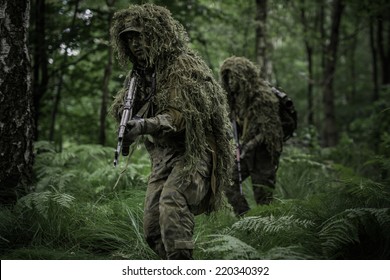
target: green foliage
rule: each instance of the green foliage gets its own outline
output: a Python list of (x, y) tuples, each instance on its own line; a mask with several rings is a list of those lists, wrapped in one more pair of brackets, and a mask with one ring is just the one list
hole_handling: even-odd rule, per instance
[[(378, 182), (362, 176), (351, 168), (327, 159), (321, 158), (321, 154), (309, 155), (305, 150), (289, 146), (285, 151), (278, 174), (277, 196), (272, 204), (265, 206), (256, 206), (252, 200), (252, 209), (242, 218), (235, 217), (231, 208), (225, 200), (225, 207), (213, 214), (197, 216), (194, 238), (196, 245), (194, 255), (196, 259), (381, 259), (389, 257), (389, 224), (390, 186), (385, 182)], [(112, 150), (95, 145), (69, 145), (59, 154), (49, 143), (37, 142), (36, 147), (36, 162), (35, 169), (37, 176), (36, 191), (20, 199), (14, 209), (0, 208), (0, 254), (3, 259), (158, 259), (146, 243), (142, 230), (143, 204), (145, 193), (145, 179), (150, 171), (150, 165), (144, 149), (137, 149), (115, 189), (113, 187), (121, 171), (112, 167)], [(245, 186), (248, 195), (250, 183)], [(127, 164), (123, 158), (121, 168)]]
[(353, 209), (348, 209), (332, 217), (325, 222), (319, 234), (323, 251), (328, 258), (335, 259), (388, 259), (390, 256), (390, 208), (377, 209), (369, 208), (355, 208)]
[[(351, 169), (328, 161), (326, 165), (321, 162), (320, 158), (308, 157), (303, 150), (288, 148), (287, 159), (280, 168), (278, 175), (278, 180), (287, 180), (292, 194), (297, 195), (294, 199), (282, 195), (275, 201), (267, 206), (255, 206), (241, 219), (236, 221), (232, 220), (215, 235), (205, 232), (205, 236), (200, 236), (199, 250), (203, 253), (201, 258), (222, 259), (234, 258), (239, 259), (383, 259), (387, 257), (390, 251), (388, 245), (389, 215), (388, 206), (390, 205), (389, 186), (371, 180), (360, 176)], [(314, 180), (307, 178), (300, 180), (292, 180), (284, 169), (288, 169), (299, 178), (303, 175), (302, 170), (311, 169), (307, 174), (316, 174), (322, 180)]]
[[(49, 188), (53, 188), (73, 194), (78, 193), (80, 199), (95, 199), (98, 197), (102, 198), (115, 195), (115, 191), (134, 189), (144, 189), (147, 177), (150, 170), (150, 162), (144, 150), (137, 149), (132, 159), (122, 158), (117, 170), (112, 165), (113, 153), (113, 149), (96, 145), (69, 145), (60, 153), (55, 152), (52, 146), (46, 142), (38, 142), (36, 148), (36, 161), (35, 168), (38, 181), (36, 187), (37, 191), (43, 191)], [(133, 161), (136, 157), (137, 161)]]
[(292, 147), (285, 147), (280, 160), (280, 165), (277, 174), (277, 180), (276, 189), (277, 187), (276, 197), (285, 199), (288, 198), (304, 198), (310, 195), (320, 192), (324, 184), (323, 180), (327, 178), (331, 175), (331, 167), (326, 163), (317, 160), (314, 155), (309, 154), (299, 149)]
[(71, 229), (77, 226), (78, 220), (72, 211), (75, 198), (67, 194), (56, 191), (44, 191), (30, 194), (21, 198), (17, 203), (13, 211), (2, 209), (1, 222), (7, 227), (2, 227), (0, 233), (1, 239), (4, 243), (2, 247), (3, 250), (11, 249), (22, 244), (33, 246), (43, 246), (49, 244), (54, 247), (66, 243), (73, 242), (74, 240), (71, 235)]
[[(121, 157), (120, 169), (115, 169), (112, 164), (113, 150), (97, 145), (69, 145), (60, 152), (56, 152), (53, 146), (47, 142), (37, 142), (35, 146), (36, 160), (34, 168), (37, 180), (36, 185), (36, 191), (20, 199), (14, 209), (1, 209), (0, 214), (0, 242), (2, 246), (1, 253), (11, 252), (9, 257), (19, 255), (28, 258), (78, 258), (104, 258), (121, 258), (125, 256), (132, 258), (153, 258), (153, 254), (144, 241), (142, 234), (142, 213), (139, 209), (143, 206), (146, 181), (150, 168), (150, 162), (144, 150), (137, 148), (126, 169), (126, 159)], [(24, 246), (36, 247), (38, 251), (35, 255), (31, 251), (18, 249)], [(59, 254), (49, 255), (50, 248), (59, 250)], [(139, 244), (134, 252), (135, 243)], [(60, 252), (70, 252), (64, 255)], [(44, 254), (39, 257), (38, 252)], [(120, 176), (122, 169), (124, 173)]]
[(142, 227), (142, 213), (139, 209), (126, 206), (125, 203), (119, 200), (114, 200), (108, 204), (100, 205), (88, 205), (83, 209), (84, 213), (90, 213), (90, 218), (86, 217), (82, 226), (75, 230), (74, 234), (77, 239), (77, 245), (84, 250), (98, 254), (102, 254), (107, 256), (112, 259), (152, 259), (156, 257), (148, 246), (143, 236)]
[[(61, 209), (69, 209), (74, 199), (72, 196), (64, 193), (53, 192), (49, 191), (45, 191), (43, 192), (38, 192), (29, 194), (19, 199), (16, 208), (20, 208), (19, 212), (20, 211), (26, 213), (31, 211), (35, 214), (41, 218), (45, 220), (50, 220), (49, 213), (52, 214), (57, 212)], [(53, 209), (57, 207), (59, 209)]]
[(254, 232), (263, 231), (268, 234), (275, 234), (281, 232), (287, 232), (291, 230), (302, 228), (307, 228), (314, 225), (310, 220), (303, 220), (290, 215), (278, 217), (275, 217), (271, 214), (270, 216), (264, 217), (257, 216), (251, 217), (247, 217), (233, 224), (232, 229), (233, 231), (238, 230)]
[(211, 259), (258, 259), (259, 257), (258, 253), (255, 248), (252, 247), (241, 240), (230, 235), (211, 235), (208, 237), (212, 240), (206, 242), (199, 245), (206, 255), (211, 254)]

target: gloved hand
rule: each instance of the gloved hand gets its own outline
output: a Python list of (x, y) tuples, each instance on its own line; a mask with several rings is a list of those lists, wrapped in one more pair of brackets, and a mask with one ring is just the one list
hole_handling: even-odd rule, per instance
[(126, 127), (125, 134), (123, 139), (122, 154), (123, 156), (127, 156), (129, 153), (129, 148), (132, 143), (134, 143), (135, 140), (138, 136), (143, 134), (144, 129), (144, 123), (145, 123), (144, 119), (133, 119), (128, 122)]
[(241, 161), (242, 160), (249, 154), (247, 153), (250, 153), (254, 147), (250, 142), (241, 146), (240, 157)]
[(122, 151), (122, 155), (127, 156), (129, 151), (129, 147), (135, 140), (138, 136), (146, 134), (153, 134), (159, 132), (163, 135), (166, 133), (176, 132), (176, 128), (172, 124), (171, 117), (167, 114), (162, 114), (152, 118), (140, 119), (133, 119), (128, 122), (127, 125), (123, 141)]

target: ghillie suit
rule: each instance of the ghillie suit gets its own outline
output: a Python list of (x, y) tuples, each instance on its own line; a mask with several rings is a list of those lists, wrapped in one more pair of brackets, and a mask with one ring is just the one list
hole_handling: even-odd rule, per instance
[[(283, 135), (279, 113), (279, 102), (276, 96), (272, 92), (268, 83), (260, 78), (259, 71), (255, 65), (246, 58), (233, 56), (225, 60), (222, 65), (220, 70), (221, 82), (228, 95), (228, 101), (230, 109), (230, 118), (236, 120), (241, 152), (240, 169), (241, 180), (251, 177), (255, 199), (258, 204), (268, 204), (272, 198), (272, 193), (275, 186), (276, 173), (279, 162), (279, 157), (282, 151)], [(238, 215), (242, 215), (250, 209), (245, 198), (240, 191), (238, 170), (235, 168), (233, 178), (235, 184), (233, 188), (226, 192), (229, 201)]]
[[(152, 4), (132, 5), (128, 8), (115, 13), (111, 32), (113, 45), (121, 65), (125, 66), (130, 61), (133, 65), (132, 73), (136, 72), (140, 77), (134, 107), (134, 113), (140, 113), (143, 122), (139, 134), (144, 135), (144, 142), (152, 160), (152, 172), (150, 176), (145, 200), (144, 227), (145, 238), (153, 250), (163, 258), (173, 259), (178, 258), (190, 258), (194, 247), (192, 239), (194, 224), (194, 215), (211, 212), (218, 207), (222, 190), (230, 184), (230, 174), (233, 164), (233, 148), (229, 133), (231, 129), (228, 117), (228, 109), (226, 97), (220, 85), (214, 78), (209, 68), (201, 58), (188, 47), (188, 37), (182, 25), (173, 18), (167, 9)], [(142, 48), (146, 58), (142, 67), (138, 65), (136, 57), (130, 50), (123, 35), (128, 32), (139, 32), (145, 43)], [(112, 105), (113, 115), (117, 118), (121, 111), (124, 96), (128, 88), (129, 73), (123, 89), (119, 91)]]

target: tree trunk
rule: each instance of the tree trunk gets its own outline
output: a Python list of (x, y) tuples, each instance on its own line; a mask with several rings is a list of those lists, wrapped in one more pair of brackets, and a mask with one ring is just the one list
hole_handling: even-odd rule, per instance
[(271, 65), (268, 56), (267, 52), (268, 46), (266, 25), (267, 19), (267, 0), (256, 0), (256, 47), (255, 45), (256, 51), (256, 62), (260, 69), (260, 74), (263, 79), (270, 80), (271, 76)]
[(313, 82), (314, 78), (313, 73), (313, 47), (306, 43), (306, 49), (308, 64), (308, 79), (307, 90), (308, 110), (308, 117), (307, 122), (308, 120), (308, 125), (314, 125), (314, 112), (313, 91)]
[(0, 0), (0, 28), (1, 32), (0, 51), (0, 154), (0, 205), (12, 204), (21, 196), (27, 193), (32, 182), (33, 148), (34, 127), (33, 123), (32, 106), (33, 100), (31, 86), (31, 71), (27, 43), (27, 34), (29, 19), (30, 2), (25, 0), (16, 0), (12, 1)]
[[(106, 142), (106, 130), (105, 132), (106, 125), (107, 109), (108, 103), (109, 89), (108, 85), (111, 78), (112, 70), (112, 61), (113, 53), (112, 48), (109, 42), (108, 49), (108, 60), (104, 72), (103, 82), (102, 99), (100, 111), (100, 116), (99, 139), (99, 143), (104, 146)], [(108, 39), (110, 43), (111, 41), (110, 30), (111, 28), (113, 12), (110, 12), (108, 16)], [(106, 3), (109, 9), (115, 4), (115, 0), (110, 0), (112, 1), (107, 0)]]
[[(384, 9), (381, 14), (377, 19), (377, 44), (381, 63), (382, 73), (382, 85), (390, 85), (390, 21), (388, 15), (390, 9)], [(385, 38), (388, 40), (385, 42)]]
[(339, 32), (342, 14), (344, 7), (343, 0), (333, 0), (332, 5), (331, 27), (331, 31), (329, 43), (327, 46), (325, 54), (324, 85), (323, 91), (324, 116), (324, 128), (323, 132), (324, 142), (324, 146), (328, 147), (337, 145), (338, 140), (338, 133), (336, 125), (335, 114), (334, 96), (335, 96), (333, 87), (334, 77), (336, 67), (337, 55), (337, 51), (339, 39)]
[[(354, 103), (356, 95), (357, 90), (356, 87), (357, 82), (356, 61), (356, 53), (358, 41), (358, 35), (356, 32), (353, 36), (349, 50), (350, 68), (349, 66), (350, 74), (350, 78), (351, 90), (347, 91), (346, 92), (346, 98), (347, 104), (351, 104)], [(357, 27), (358, 23), (356, 23)]]
[(375, 101), (379, 99), (378, 75), (378, 63), (377, 52), (375, 44), (375, 35), (373, 17), (370, 17), (369, 22), (370, 45), (372, 57), (372, 63), (373, 73), (372, 71), (373, 77), (373, 90), (372, 101)]
[[(68, 53), (68, 47), (66, 47), (64, 53), (64, 58), (62, 63), (60, 67), (59, 78), (59, 80), (56, 93), (54, 97), (54, 101), (51, 114), (51, 119), (49, 137), (49, 141), (54, 141), (55, 133), (56, 120), (59, 109), (64, 78), (65, 72), (65, 66), (67, 65)], [(80, 0), (75, 1), (75, 7), (73, 16), (70, 28), (70, 33), (71, 35), (74, 31), (75, 23), (78, 9), (79, 3)], [(62, 147), (60, 146), (60, 151)]]
[(300, 12), (300, 16), (301, 22), (303, 26), (304, 36), (304, 42), (308, 64), (308, 71), (307, 94), (307, 102), (308, 115), (307, 119), (308, 125), (314, 125), (314, 118), (313, 86), (314, 75), (313, 74), (313, 47), (309, 40), (310, 36), (308, 26), (309, 25), (306, 13), (305, 1), (301, 1)]
[(34, 109), (34, 115), (35, 131), (34, 129), (35, 140), (39, 139), (39, 130), (38, 125), (40, 114), (40, 106), (41, 100), (45, 93), (47, 88), (48, 82), (48, 64), (47, 49), (45, 35), (46, 31), (45, 20), (45, 0), (36, 0), (34, 14), (34, 20), (35, 26), (34, 35), (34, 39), (33, 46), (34, 44), (33, 55), (33, 87)]

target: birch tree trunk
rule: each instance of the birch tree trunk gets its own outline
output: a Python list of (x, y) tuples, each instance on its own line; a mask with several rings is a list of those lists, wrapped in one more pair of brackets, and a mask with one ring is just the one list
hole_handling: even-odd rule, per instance
[(27, 193), (32, 182), (33, 148), (34, 129), (32, 110), (32, 106), (33, 100), (31, 86), (31, 73), (27, 43), (27, 33), (29, 22), (30, 2), (25, 0), (0, 0), (0, 32), (1, 36), (0, 45), (0, 204), (5, 205), (14, 203), (21, 196)]

